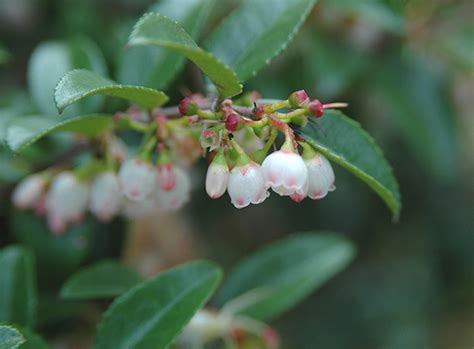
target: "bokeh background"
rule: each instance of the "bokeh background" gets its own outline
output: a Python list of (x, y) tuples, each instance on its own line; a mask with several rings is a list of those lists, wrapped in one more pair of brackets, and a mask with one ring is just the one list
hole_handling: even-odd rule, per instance
[[(9, 193), (17, 180), (59, 152), (67, 138), (55, 137), (42, 141), (21, 156), (14, 156), (4, 145), (0, 145), (0, 246), (15, 242), (31, 245), (36, 255), (41, 298), (39, 329), (60, 348), (89, 348), (94, 334), (94, 326), (106, 304), (58, 301), (57, 291), (65, 277), (83, 265), (102, 258), (120, 257), (149, 276), (161, 269), (192, 258), (205, 257), (216, 261), (228, 269), (243, 256), (276, 239), (292, 232), (323, 230), (342, 233), (357, 244), (359, 251), (356, 261), (307, 300), (273, 324), (281, 333), (285, 348), (372, 349), (465, 349), (474, 347), (474, 5), (471, 0), (320, 0), (300, 32), (285, 52), (246, 86), (247, 90), (256, 89), (269, 98), (286, 98), (289, 92), (302, 88), (323, 101), (344, 101), (351, 104), (345, 113), (360, 122), (378, 142), (392, 166), (400, 184), (403, 206), (400, 221), (392, 222), (390, 214), (379, 198), (365, 185), (335, 165), (337, 190), (322, 201), (306, 201), (299, 205), (274, 195), (263, 204), (242, 210), (234, 209), (227, 198), (211, 201), (205, 194), (203, 183), (206, 165), (204, 161), (193, 171), (194, 188), (192, 202), (181, 212), (134, 223), (130, 228), (122, 220), (104, 226), (90, 218), (61, 237), (51, 236), (42, 221), (27, 213), (18, 213), (10, 208)], [(0, 0), (0, 132), (4, 132), (7, 117), (20, 117), (35, 108), (27, 90), (33, 82), (27, 80), (28, 62), (37, 45), (46, 40), (74, 43), (81, 40), (94, 47), (97, 61), (106, 76), (116, 77), (120, 59), (131, 26), (154, 2), (147, 0)], [(197, 78), (193, 66), (189, 63), (169, 91), (175, 103), (188, 91), (202, 91), (202, 80)], [(205, 26), (202, 38), (239, 2), (218, 0)], [(107, 107), (111, 112), (126, 106), (110, 102)]]

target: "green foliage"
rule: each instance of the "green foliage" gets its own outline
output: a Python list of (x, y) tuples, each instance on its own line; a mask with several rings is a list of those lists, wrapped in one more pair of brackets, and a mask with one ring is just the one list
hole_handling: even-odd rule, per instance
[(62, 287), (60, 293), (61, 297), (65, 299), (87, 299), (98, 298), (115, 297), (120, 295), (142, 281), (142, 277), (132, 269), (119, 263), (112, 261), (103, 261), (87, 267), (70, 276)]
[(0, 43), (0, 66), (1, 66), (8, 63), (11, 59), (11, 55), (9, 51)]
[(394, 218), (397, 221), (401, 208), (400, 195), (397, 183), (390, 166), (385, 159), (381, 150), (370, 135), (362, 129), (357, 122), (348, 118), (340, 112), (329, 109), (319, 121), (319, 127), (309, 124), (302, 132), (307, 142), (330, 159), (337, 163), (352, 173), (371, 187), (384, 201), (391, 210)]
[(20, 331), (26, 340), (24, 343), (19, 346), (19, 349), (49, 349), (50, 347), (41, 337), (27, 328), (20, 328)]
[(25, 342), (25, 340), (21, 333), (16, 329), (10, 326), (0, 325), (0, 349), (14, 349), (18, 348), (21, 344)]
[(150, 109), (161, 106), (168, 101), (168, 97), (162, 92), (149, 88), (137, 86), (120, 85), (111, 80), (102, 77), (88, 70), (81, 69), (68, 72), (58, 83), (54, 92), (54, 98), (57, 108), (61, 112), (68, 106), (86, 97), (98, 94), (113, 97), (122, 98), (146, 108)]
[(105, 314), (98, 328), (97, 343), (97, 349), (144, 348), (165, 349), (175, 338), (197, 310), (203, 306), (217, 286), (221, 278), (221, 272), (219, 268), (208, 262), (192, 262), (161, 273), (157, 276), (140, 284), (115, 300)]
[(285, 49), (303, 23), (306, 17), (316, 1), (312, 0), (254, 0), (244, 2), (241, 7), (228, 17), (224, 21), (216, 30), (209, 42), (208, 49), (236, 72), (241, 81), (245, 81), (252, 77), (272, 59)]
[[(166, 88), (173, 79), (182, 69), (184, 65), (185, 58), (173, 50), (163, 48), (140, 46), (126, 48), (123, 53), (119, 68), (118, 77), (118, 81), (128, 84), (138, 85), (142, 85), (158, 89)], [(205, 22), (208, 17), (215, 2), (214, 0), (181, 0), (178, 7), (175, 0), (164, 0), (151, 7), (149, 12), (156, 12), (160, 14), (176, 21), (193, 39), (197, 39), (202, 29)]]
[(4, 322), (9, 323), (26, 326), (34, 326), (36, 306), (37, 302), (34, 265), (33, 256), (29, 249), (22, 247), (12, 245), (0, 250), (0, 264), (1, 268), (0, 279), (0, 322)]
[(73, 132), (80, 135), (90, 137), (95, 137), (112, 126), (112, 119), (110, 115), (89, 115), (63, 120), (58, 118), (57, 116), (33, 115), (16, 118), (10, 121), (6, 137), (9, 147), (16, 152), (20, 152), (47, 135), (59, 132)]
[(239, 82), (234, 72), (211, 54), (201, 49), (187, 33), (177, 23), (170, 19), (159, 14), (147, 13), (136, 24), (130, 36), (128, 45), (154, 45), (173, 50), (185, 56), (196, 64), (209, 78), (214, 84), (221, 95), (225, 97), (230, 97), (238, 94), (242, 91), (242, 87)]
[(345, 267), (353, 258), (355, 251), (354, 246), (347, 240), (332, 233), (308, 234), (294, 234), (288, 238), (276, 242), (246, 258), (236, 266), (225, 282), (217, 297), (218, 304), (229, 310), (235, 308), (236, 311), (261, 320), (268, 320), (286, 311), (305, 298), (313, 291), (318, 288), (326, 281)]
[[(92, 69), (99, 74), (106, 74), (105, 64), (101, 52), (89, 39), (81, 38), (69, 42), (53, 41), (47, 41), (42, 43), (36, 48), (31, 57), (28, 68), (28, 84), (30, 93), (38, 111), (42, 114), (49, 115), (56, 115), (57, 111), (53, 97), (53, 92), (60, 78), (69, 71), (75, 68), (83, 68)], [(101, 103), (101, 99), (99, 98), (80, 105), (72, 109), (66, 116), (76, 115), (79, 113), (89, 113), (97, 111)]]

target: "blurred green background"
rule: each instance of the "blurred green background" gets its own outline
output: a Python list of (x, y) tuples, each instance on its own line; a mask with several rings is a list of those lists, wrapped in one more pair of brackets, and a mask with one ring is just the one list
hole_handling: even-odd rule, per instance
[[(268, 98), (286, 98), (290, 92), (303, 88), (313, 97), (324, 101), (344, 101), (350, 104), (346, 114), (359, 121), (379, 143), (399, 180), (403, 205), (400, 222), (394, 223), (384, 205), (368, 187), (340, 168), (335, 168), (337, 190), (322, 201), (305, 201), (299, 205), (274, 195), (263, 204), (237, 211), (226, 198), (214, 201), (206, 197), (203, 184), (206, 164), (202, 162), (194, 172), (195, 186), (192, 202), (176, 216), (166, 217), (158, 229), (152, 221), (135, 224), (133, 238), (123, 239), (126, 225), (120, 221), (103, 227), (91, 219), (59, 238), (50, 236), (43, 222), (26, 213), (14, 213), (9, 204), (9, 194), (16, 180), (59, 151), (65, 140), (58, 136), (41, 142), (22, 156), (15, 156), (3, 145), (0, 150), (0, 246), (16, 241), (32, 246), (36, 253), (41, 296), (39, 328), (61, 348), (87, 348), (103, 304), (60, 302), (56, 299), (57, 288), (68, 274), (89, 261), (121, 255), (145, 273), (197, 256), (209, 258), (229, 268), (244, 255), (277, 238), (292, 232), (316, 230), (329, 230), (343, 233), (357, 244), (360, 252), (354, 263), (306, 301), (275, 323), (284, 341), (283, 348), (374, 349), (453, 349), (472, 348), (474, 343), (474, 98), (474, 6), (471, 0), (320, 0), (301, 31), (283, 54), (244, 87), (248, 90), (256, 89)], [(9, 117), (29, 112), (33, 107), (27, 92), (27, 71), (30, 54), (44, 40), (87, 41), (95, 50), (95, 63), (105, 75), (116, 78), (121, 55), (131, 26), (154, 2), (147, 0), (1, 0), (0, 8), (0, 133)], [(204, 87), (189, 64), (168, 92), (176, 104), (186, 90), (199, 91)], [(239, 2), (218, 0), (205, 27), (203, 38)], [(114, 111), (124, 105), (108, 103), (107, 108)], [(140, 246), (149, 245), (156, 247), (140, 251)]]

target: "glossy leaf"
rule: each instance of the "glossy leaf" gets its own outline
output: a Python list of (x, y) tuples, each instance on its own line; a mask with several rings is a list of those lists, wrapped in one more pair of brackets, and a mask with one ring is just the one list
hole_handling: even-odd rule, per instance
[(397, 220), (400, 212), (401, 206), (400, 195), (397, 182), (390, 167), (381, 150), (370, 135), (360, 127), (360, 124), (342, 114), (341, 112), (333, 110), (327, 110), (322, 118), (318, 121), (320, 128), (317, 127), (310, 123), (301, 131), (307, 142), (331, 160), (337, 163), (352, 173), (367, 184), (381, 197), (392, 212), (394, 219)]
[(19, 329), (21, 333), (24, 337), (26, 341), (19, 346), (19, 349), (49, 349), (50, 347), (41, 337), (27, 328), (20, 327)]
[(102, 95), (121, 98), (150, 109), (161, 106), (168, 101), (168, 97), (162, 92), (149, 88), (138, 86), (121, 85), (111, 80), (102, 77), (88, 70), (83, 69), (79, 69), (68, 72), (58, 83), (54, 92), (54, 97), (58, 110), (61, 112), (68, 106), (86, 97), (93, 95)]
[(112, 261), (103, 261), (87, 267), (79, 271), (70, 277), (65, 283), (61, 289), (60, 294), (62, 298), (69, 299), (86, 299), (112, 297), (119, 296), (142, 281), (142, 277), (135, 271), (129, 267)]
[(172, 20), (159, 14), (149, 13), (143, 16), (136, 24), (130, 36), (128, 44), (132, 46), (139, 45), (154, 45), (175, 51), (183, 55), (195, 63), (209, 78), (214, 84), (221, 95), (225, 97), (230, 97), (240, 93), (242, 88), (234, 72), (211, 54), (203, 50), (199, 47), (185, 30)]
[(25, 342), (25, 339), (19, 331), (13, 327), (4, 325), (0, 325), (0, 349), (14, 349), (18, 348), (21, 344)]
[[(128, 84), (137, 85), (142, 85), (158, 89), (165, 89), (168, 85), (184, 66), (185, 58), (176, 52), (168, 49), (154, 47), (138, 46), (136, 47), (129, 47), (124, 51), (120, 64), (118, 76), (118, 81)], [(176, 5), (176, 0), (164, 0), (151, 7), (149, 11), (159, 13), (177, 22), (193, 39), (197, 39), (202, 29), (203, 25), (211, 12), (211, 9), (215, 2), (214, 0), (180, 0), (179, 6)]]
[(241, 81), (245, 81), (252, 77), (282, 51), (284, 50), (300, 28), (316, 1), (312, 0), (254, 0), (246, 1), (219, 26), (213, 34), (207, 47), (210, 51), (233, 69)]
[(330, 233), (309, 234), (295, 234), (285, 239), (278, 241), (251, 255), (238, 264), (230, 274), (217, 296), (218, 305), (224, 306), (223, 310), (246, 314), (257, 319), (266, 320), (271, 319), (294, 306), (334, 275), (346, 267), (353, 257), (355, 251), (354, 247), (346, 238)]
[[(49, 41), (41, 43), (34, 51), (30, 59), (28, 67), (28, 88), (39, 113), (51, 115), (57, 115), (57, 110), (55, 105), (53, 96), (55, 87), (62, 76), (74, 68), (83, 68), (92, 69), (103, 75), (106, 71), (103, 58), (97, 46), (88, 39), (82, 38), (72, 42), (58, 41)], [(90, 113), (98, 110), (101, 101), (96, 99), (80, 105), (76, 106), (69, 111), (66, 116), (75, 116), (79, 114)]]
[(214, 291), (221, 277), (221, 272), (219, 268), (211, 263), (201, 261), (188, 263), (161, 273), (157, 276), (140, 284), (115, 300), (104, 316), (99, 326), (97, 338), (97, 349), (141, 348), (160, 349), (167, 348), (198, 309), (202, 307)]
[(33, 326), (35, 315), (37, 300), (33, 256), (29, 249), (17, 246), (10, 246), (0, 250), (0, 264), (1, 268), (0, 279), (0, 323), (3, 322), (27, 326)]
[(7, 133), (7, 143), (13, 151), (20, 152), (46, 135), (59, 132), (73, 132), (84, 136), (93, 137), (97, 136), (112, 125), (112, 117), (109, 115), (88, 115), (64, 120), (56, 116), (36, 115), (30, 115), (32, 116), (18, 117), (10, 121)]

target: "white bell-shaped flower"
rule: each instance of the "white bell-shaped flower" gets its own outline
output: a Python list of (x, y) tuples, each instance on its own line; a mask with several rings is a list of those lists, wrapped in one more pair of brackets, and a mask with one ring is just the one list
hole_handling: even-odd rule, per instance
[(30, 209), (34, 208), (39, 204), (42, 197), (45, 191), (46, 187), (46, 182), (42, 175), (30, 175), (23, 180), (18, 184), (13, 192), (12, 201), (15, 206), (20, 209)]
[(216, 155), (211, 163), (208, 168), (206, 176), (206, 180), (205, 185), (207, 194), (212, 198), (216, 199), (222, 196), (225, 192), (227, 188), (230, 173), (223, 150), (220, 150)]
[(174, 167), (172, 163), (169, 162), (164, 164), (158, 165), (157, 169), (158, 177), (158, 183), (160, 188), (165, 191), (169, 191), (174, 189), (176, 185), (176, 175), (174, 169)]
[(266, 186), (271, 187), (273, 191), (281, 195), (289, 196), (295, 193), (303, 193), (308, 176), (308, 171), (302, 158), (299, 154), (289, 150), (279, 150), (266, 157), (262, 164), (262, 168)]
[(155, 167), (143, 160), (135, 158), (134, 159), (130, 159), (124, 162), (120, 168), (118, 176), (119, 178), (119, 187), (122, 193), (129, 199), (133, 201), (142, 201), (147, 197), (155, 190), (157, 182), (157, 173)]
[(124, 198), (119, 189), (119, 183), (117, 175), (112, 172), (105, 172), (98, 175), (95, 179), (91, 187), (89, 206), (90, 211), (96, 215), (101, 221), (108, 221), (116, 215), (120, 211)]
[(190, 200), (191, 181), (189, 175), (189, 174), (182, 169), (175, 166), (174, 171), (176, 178), (176, 184), (173, 190), (167, 191), (163, 190), (159, 185), (156, 189), (154, 195), (158, 209), (162, 211), (171, 211), (179, 209), (186, 203)]
[(62, 172), (53, 179), (46, 198), (46, 208), (50, 229), (55, 233), (63, 233), (69, 223), (77, 223), (82, 219), (87, 206), (89, 193), (89, 185), (78, 180), (72, 172)]
[(335, 190), (335, 176), (332, 167), (330, 163), (326, 157), (319, 153), (315, 153), (314, 155), (304, 160), (306, 164), (308, 171), (308, 186), (307, 195), (312, 199), (319, 199), (323, 198), (331, 191)]
[(244, 165), (234, 167), (230, 173), (227, 190), (233, 205), (237, 208), (243, 208), (247, 206), (251, 203), (254, 204), (258, 204), (264, 201), (269, 195), (265, 182), (261, 166), (254, 162), (250, 162)]

